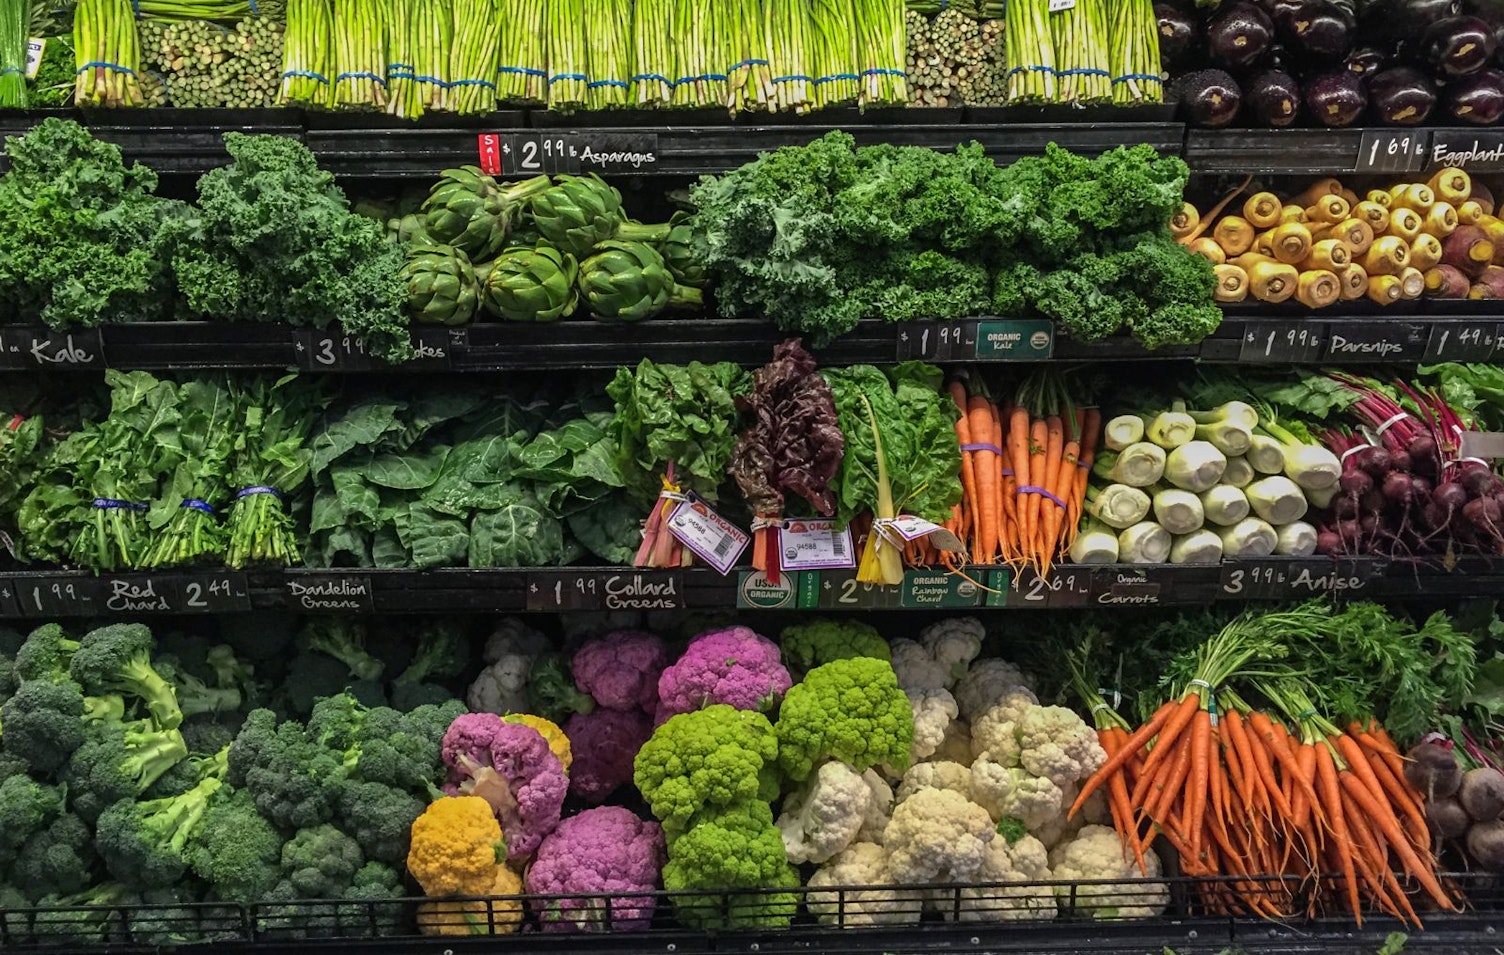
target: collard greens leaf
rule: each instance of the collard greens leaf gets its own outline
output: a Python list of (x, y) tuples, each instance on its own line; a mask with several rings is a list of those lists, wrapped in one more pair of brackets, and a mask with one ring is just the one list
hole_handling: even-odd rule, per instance
[(396, 414), (406, 406), (401, 403), (382, 400), (373, 400), (358, 405), (337, 416), (332, 416), (310, 442), (313, 453), (312, 474), (319, 475), (335, 461), (360, 448), (366, 453), (382, 445), (383, 437), (402, 428)]
[(381, 487), (403, 490), (420, 490), (432, 486), (439, 476), (450, 449), (446, 446), (440, 446), (424, 453), (386, 454), (373, 458), (364, 470), (366, 480)]
[(565, 553), (562, 523), (546, 514), (537, 500), (529, 495), (498, 510), (480, 513), (472, 522), (469, 556), (469, 567), (530, 567), (553, 566), (561, 564)]
[(412, 566), (422, 569), (463, 565), (469, 549), (470, 532), (464, 521), (441, 514), (420, 504), (409, 506), (407, 520), (399, 525), (399, 535), (404, 546), (411, 555)]

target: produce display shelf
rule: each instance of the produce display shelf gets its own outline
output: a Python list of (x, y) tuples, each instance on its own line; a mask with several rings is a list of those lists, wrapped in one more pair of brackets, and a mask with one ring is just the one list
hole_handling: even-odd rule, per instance
[[(1148, 350), (1124, 336), (1086, 344), (1059, 335), (1048, 321), (981, 318), (939, 322), (888, 323), (870, 320), (815, 354), (825, 364), (882, 363), (911, 359), (940, 363), (1192, 359), (1211, 363), (1356, 364), (1497, 360), (1504, 349), (1504, 311), (1495, 302), (1453, 302), (1436, 300), (1387, 309), (1362, 304), (1319, 312), (1230, 307), (1220, 329), (1200, 344)], [(355, 340), (334, 329), (322, 331), (279, 324), (168, 322), (115, 325), (60, 332), (43, 327), (0, 325), (0, 371), (134, 369), (169, 371), (297, 368), (309, 372), (365, 372), (392, 368), (366, 354)], [(732, 361), (753, 366), (767, 361), (786, 334), (764, 321), (703, 318), (665, 318), (634, 324), (576, 321), (553, 323), (480, 323), (456, 328), (420, 327), (413, 332), (419, 357), (402, 370), (475, 372), (619, 367), (645, 357), (659, 362)]]
[(724, 576), (709, 568), (658, 570), (611, 567), (410, 570), (330, 569), (156, 571), (95, 575), (87, 572), (0, 570), (0, 618), (147, 616), (240, 612), (256, 609), (281, 609), (310, 614), (388, 614), (694, 610), (963, 611), (1203, 606), (1207, 604), (1294, 601), (1323, 596), (1390, 600), (1492, 597), (1504, 592), (1504, 560), (1465, 557), (1448, 566), (1370, 557), (1332, 558), (1269, 558), (1198, 565), (1062, 565), (1045, 578), (1003, 567), (971, 567), (964, 576), (940, 570), (910, 569), (902, 586), (858, 584), (851, 569), (782, 573), (777, 581), (744, 567)]

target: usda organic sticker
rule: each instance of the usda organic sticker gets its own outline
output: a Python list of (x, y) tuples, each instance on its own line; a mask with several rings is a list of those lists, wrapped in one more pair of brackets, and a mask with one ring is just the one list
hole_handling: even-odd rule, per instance
[(796, 609), (797, 573), (780, 573), (778, 583), (772, 583), (762, 571), (742, 571), (739, 576), (737, 599), (737, 609), (780, 610), (778, 609)]

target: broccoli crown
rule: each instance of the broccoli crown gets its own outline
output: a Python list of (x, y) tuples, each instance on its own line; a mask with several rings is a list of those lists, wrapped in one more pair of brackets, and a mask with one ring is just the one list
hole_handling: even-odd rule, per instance
[(431, 792), (443, 779), (441, 741), (450, 724), (466, 710), (462, 702), (453, 699), (441, 706), (425, 705), (404, 714), (386, 707), (368, 711), (355, 772), (362, 780), (381, 783), (422, 795)]
[(284, 877), (304, 899), (336, 899), (342, 897), (351, 885), (356, 874), (366, 861), (359, 844), (354, 838), (332, 825), (326, 824), (300, 830), (283, 846), (281, 866)]
[(117, 624), (95, 630), (84, 636), (70, 662), (69, 672), (73, 678), (94, 694), (119, 693), (136, 697), (144, 702), (154, 721), (163, 729), (173, 729), (181, 724), (183, 717), (174, 688), (152, 665), (153, 642), (150, 629), (140, 624)]
[(452, 621), (442, 620), (432, 622), (423, 628), (415, 656), (411, 664), (392, 681), (397, 685), (422, 683), (434, 679), (441, 680), (455, 677), (461, 674), (470, 661), (470, 640), (461, 626)]
[(786, 694), (775, 729), (779, 760), (787, 775), (802, 781), (824, 760), (832, 757), (847, 762), (860, 771), (883, 763), (901, 770), (909, 766), (915, 726), (910, 701), (899, 685), (890, 662), (868, 658), (843, 659), (815, 668)]
[(144, 792), (166, 773), (188, 757), (188, 749), (178, 730), (160, 730), (148, 719), (128, 723), (112, 722), (95, 723), (89, 728), (84, 743), (73, 753), (64, 775), (75, 810), (87, 819), (94, 820), (108, 807), (122, 799), (134, 798)]
[(384, 669), (384, 664), (369, 653), (364, 646), (365, 635), (363, 627), (356, 622), (342, 618), (313, 618), (305, 626), (302, 636), (307, 648), (332, 657), (345, 665), (350, 678), (365, 680), (379, 679)]
[(235, 731), (219, 720), (200, 717), (186, 721), (180, 730), (191, 753), (200, 754), (210, 754), (219, 752), (232, 744), (236, 735)]
[(83, 891), (93, 880), (92, 870), (96, 861), (93, 832), (82, 818), (71, 812), (57, 817), (48, 825), (27, 838), (19, 853), (10, 874), (27, 892), (33, 900), (49, 895), (65, 896)]
[(240, 733), (228, 751), (228, 782), (250, 791), (260, 812), (275, 825), (286, 830), (314, 827), (332, 820), (339, 787), (346, 773), (342, 754), (324, 748), (308, 738), (302, 725), (291, 721), (279, 723), (271, 710), (256, 710), (248, 715)]
[(84, 741), (84, 700), (82, 689), (72, 681), (25, 680), (21, 683), (15, 693), (0, 709), (0, 724), (7, 753), (24, 761), (29, 770), (40, 775), (51, 775), (62, 769), (71, 755)]
[(61, 626), (54, 624), (46, 624), (32, 632), (15, 653), (15, 671), (19, 680), (59, 680), (67, 678), (70, 660), (80, 644), (67, 637)]
[(353, 904), (335, 907), (341, 934), (350, 937), (387, 937), (403, 933), (404, 927), (404, 906), (399, 903), (381, 904), (386, 900), (401, 899), (404, 894), (400, 876), (394, 868), (380, 862), (367, 862), (356, 874), (349, 889), (342, 896)]
[(427, 805), (426, 801), (397, 788), (373, 782), (352, 782), (343, 787), (337, 816), (344, 830), (354, 834), (362, 851), (367, 859), (399, 865), (406, 858), (410, 844), (412, 823), (422, 814)]
[(246, 791), (223, 786), (211, 799), (202, 824), (191, 841), (187, 857), (193, 872), (207, 882), (218, 899), (245, 904), (259, 901), (281, 878), (280, 865), (284, 840), (274, 827), (258, 813), (253, 797)]
[(41, 830), (65, 810), (66, 791), (60, 787), (43, 784), (24, 774), (13, 774), (0, 781), (0, 862), (7, 862), (14, 858), (15, 853), (31, 835)]
[(187, 871), (186, 852), (192, 835), (202, 821), (210, 799), (222, 785), (220, 778), (210, 777), (180, 796), (148, 801), (123, 800), (106, 809), (100, 817), (96, 829), (96, 846), (112, 876), (129, 886), (140, 889), (169, 887), (179, 882)]

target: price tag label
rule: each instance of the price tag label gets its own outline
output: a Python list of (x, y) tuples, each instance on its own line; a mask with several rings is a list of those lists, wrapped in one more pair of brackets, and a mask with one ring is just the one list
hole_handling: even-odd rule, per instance
[(1504, 328), (1494, 323), (1462, 323), (1438, 322), (1432, 326), (1423, 361), (1427, 363), (1449, 362), (1484, 363), (1492, 361)]
[(1032, 570), (1026, 569), (1019, 571), (1014, 581), (1008, 606), (1029, 609), (1059, 609), (1084, 607), (1090, 604), (1093, 575), (1093, 568), (1065, 566), (1056, 569), (1047, 578), (1042, 578)]
[(659, 134), (608, 130), (575, 131), (568, 136), (569, 157), (576, 172), (595, 173), (603, 176), (614, 174), (655, 172), (659, 167)]
[(738, 580), (737, 609), (772, 610), (791, 610), (798, 608), (799, 587), (802, 574), (781, 572), (775, 584), (763, 571), (740, 571)]
[(429, 370), (446, 369), (450, 367), (454, 341), (456, 337), (467, 340), (466, 330), (462, 328), (421, 327), (414, 330), (412, 341), (417, 355), (408, 365)]
[(19, 590), (16, 579), (0, 577), (0, 617), (7, 617), (12, 618), (21, 616), (19, 600)]
[(100, 613), (102, 592), (98, 578), (83, 576), (60, 576), (21, 578), (17, 580), (19, 605), (23, 616), (36, 617), (92, 616)]
[(971, 579), (942, 569), (916, 569), (906, 572), (900, 595), (900, 607), (912, 609), (972, 609), (982, 605), (986, 590)]
[(148, 614), (169, 613), (179, 610), (181, 606), (177, 581), (169, 575), (132, 574), (128, 575), (108, 575), (100, 578), (99, 583), (101, 595), (99, 599), (104, 612), (115, 614)]
[(975, 358), (980, 361), (1041, 361), (1053, 357), (1054, 337), (1053, 323), (1047, 320), (985, 320), (977, 323), (975, 335)]
[(1382, 172), (1412, 172), (1424, 169), (1430, 138), (1427, 132), (1416, 130), (1395, 130), (1371, 129), (1362, 133), (1353, 171), (1359, 173)]
[(1048, 12), (1053, 13), (1064, 12), (1073, 9), (1076, 5), (1076, 0), (1049, 0), (1048, 5)]
[(293, 333), (295, 351), (299, 369), (306, 371), (337, 372), (368, 371), (375, 367), (375, 361), (367, 352), (359, 339), (335, 329), (321, 331), (312, 329), (296, 329)]
[(1283, 323), (1255, 322), (1247, 324), (1243, 333), (1238, 361), (1250, 363), (1313, 363), (1321, 361), (1325, 356), (1326, 339), (1324, 326), (1316, 322), (1299, 321)]
[(784, 526), (776, 531), (776, 537), (780, 569), (787, 571), (830, 569), (848, 569), (856, 567), (856, 557), (849, 527), (837, 530), (835, 521), (819, 519), (792, 519), (784, 522)]
[(1240, 600), (1274, 599), (1285, 600), (1303, 600), (1314, 596), (1343, 597), (1362, 594), (1373, 582), (1382, 578), (1386, 568), (1385, 562), (1377, 558), (1359, 557), (1346, 557), (1333, 560), (1324, 558), (1298, 558), (1237, 561), (1224, 565), (1221, 584), (1223, 595)]
[(521, 176), (551, 175), (561, 173), (574, 173), (579, 171), (578, 161), (570, 156), (570, 135), (564, 132), (550, 132), (541, 131), (503, 134), (484, 134), (480, 136), (480, 167), (490, 175)]
[(899, 361), (914, 359), (930, 361), (968, 361), (976, 358), (976, 322), (914, 323), (899, 331), (897, 355)]
[(1428, 155), (1423, 169), (1427, 171), (1447, 167), (1463, 168), (1472, 173), (1504, 171), (1504, 131), (1494, 130), (1472, 130), (1439, 128), (1431, 131)]
[(28, 39), (24, 72), (25, 78), (29, 80), (36, 78), (46, 51), (47, 39), (33, 37)]
[(902, 606), (902, 587), (857, 582), (855, 571), (822, 571), (803, 573), (800, 584), (799, 609), (848, 610), (896, 609)]
[(38, 366), (46, 368), (101, 368), (105, 366), (105, 355), (100, 329), (80, 329), (67, 332), (57, 332), (43, 328), (7, 329), (4, 340), (4, 347), (7, 353), (15, 358), (20, 366)]
[(723, 575), (728, 574), (750, 542), (751, 536), (722, 517), (704, 501), (693, 496), (678, 504), (665, 525), (671, 534), (699, 557)]
[(1221, 590), (1224, 595), (1239, 600), (1277, 599), (1289, 596), (1291, 589), (1289, 583), (1291, 573), (1295, 566), (1290, 560), (1245, 560), (1224, 562), (1221, 569)]
[(1504, 432), (1465, 432), (1461, 435), (1460, 450), (1462, 457), (1489, 460), (1497, 460), (1504, 457)]
[(1423, 360), (1429, 340), (1429, 329), (1425, 325), (1396, 321), (1335, 324), (1329, 329), (1327, 359), (1352, 361), (1415, 362)]
[(182, 612), (210, 614), (217, 613), (247, 612), (252, 609), (248, 583), (245, 573), (227, 571), (214, 573), (192, 574), (183, 576), (178, 580), (179, 608)]
[(583, 611), (647, 611), (684, 609), (686, 605), (682, 571), (635, 570), (618, 572), (568, 571), (539, 571), (530, 573), (527, 578), (526, 609), (535, 612)]
[(1100, 606), (1152, 606), (1168, 600), (1171, 577), (1151, 578), (1150, 571), (1143, 569), (1101, 569), (1094, 573), (1091, 586), (1091, 603)]
[(297, 572), (284, 579), (291, 609), (307, 613), (369, 613), (375, 610), (372, 578), (368, 575), (331, 572)]

